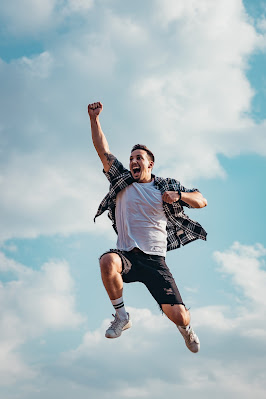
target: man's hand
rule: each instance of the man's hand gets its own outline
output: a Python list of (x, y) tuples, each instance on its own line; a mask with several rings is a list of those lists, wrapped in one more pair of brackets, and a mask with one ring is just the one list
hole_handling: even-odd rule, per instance
[(103, 106), (101, 102), (98, 102), (90, 104), (88, 106), (88, 113), (90, 117), (90, 118), (94, 118), (98, 116), (101, 112), (103, 108)]
[(180, 198), (180, 196), (178, 192), (172, 191), (165, 191), (163, 195), (162, 196), (162, 200), (167, 203), (171, 204), (179, 200)]

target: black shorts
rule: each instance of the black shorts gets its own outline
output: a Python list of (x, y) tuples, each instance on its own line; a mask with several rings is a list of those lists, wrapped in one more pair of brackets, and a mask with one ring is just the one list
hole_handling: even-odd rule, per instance
[(144, 252), (135, 249), (128, 252), (115, 249), (111, 249), (102, 255), (102, 256), (108, 253), (117, 253), (120, 257), (122, 261), (122, 278), (125, 283), (138, 282), (145, 284), (151, 294), (162, 309), (161, 305), (164, 304), (184, 304), (174, 279), (170, 271), (165, 262), (165, 258), (162, 256), (145, 254)]

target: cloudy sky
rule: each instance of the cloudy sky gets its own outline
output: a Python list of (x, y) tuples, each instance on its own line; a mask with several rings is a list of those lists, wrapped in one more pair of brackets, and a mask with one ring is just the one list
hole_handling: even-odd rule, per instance
[[(170, 396), (230, 398), (265, 398), (266, 386), (266, 268), (265, 212), (266, 136), (266, 0), (135, 0), (14, 0), (0, 2), (0, 216), (0, 394), (6, 399), (55, 399), (63, 396), (67, 399), (126, 398), (159, 399)], [(156, 303), (140, 283), (125, 286), (124, 298), (134, 326), (117, 340), (108, 340), (104, 337), (113, 309), (102, 286), (99, 274), (98, 257), (107, 249), (115, 246), (116, 237), (105, 214), (93, 224), (93, 217), (100, 201), (109, 188), (91, 141), (87, 104), (99, 100), (105, 105), (100, 119), (112, 152), (127, 166), (131, 147), (138, 142), (148, 145), (156, 155), (155, 175), (177, 178), (186, 187), (198, 187), (208, 200), (208, 208), (188, 211), (189, 216), (199, 221), (208, 232), (208, 242), (198, 241), (168, 254), (167, 260), (186, 304), (191, 308), (192, 324), (201, 341), (201, 352), (196, 355), (189, 352), (175, 326), (159, 313)]]

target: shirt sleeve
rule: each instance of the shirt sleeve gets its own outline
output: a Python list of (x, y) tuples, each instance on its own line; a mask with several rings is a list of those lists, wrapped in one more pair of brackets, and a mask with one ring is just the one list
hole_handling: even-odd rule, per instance
[(114, 179), (126, 172), (129, 172), (129, 170), (125, 168), (121, 162), (116, 158), (115, 158), (108, 172), (106, 172), (103, 170), (104, 175), (106, 176), (110, 183), (112, 183)]
[(180, 191), (183, 192), (198, 192), (200, 191), (196, 188), (189, 189), (185, 187), (180, 184)]

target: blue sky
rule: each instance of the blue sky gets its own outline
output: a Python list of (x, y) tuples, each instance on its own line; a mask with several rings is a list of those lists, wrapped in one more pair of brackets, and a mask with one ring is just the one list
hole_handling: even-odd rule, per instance
[[(266, 92), (266, 1), (214, 0), (167, 0), (163, 2), (156, 0), (128, 2), (120, 0), (15, 0), (0, 4), (0, 136), (0, 188), (1, 227), (0, 232), (0, 307), (0, 392), (5, 399), (84, 398), (140, 398), (155, 399), (170, 396), (233, 398), (265, 398), (266, 330), (265, 316), (266, 250), (265, 234), (266, 114), (265, 106)], [(108, 187), (90, 137), (87, 103), (100, 100), (105, 105), (100, 119), (112, 152), (127, 166), (130, 148), (138, 142), (148, 145), (156, 155), (155, 174), (177, 178), (187, 187), (198, 187), (208, 200), (208, 207), (201, 210), (189, 210), (188, 214), (202, 224), (208, 233), (208, 242), (199, 241), (167, 254), (167, 260), (185, 302), (191, 308), (192, 324), (201, 341), (201, 352), (195, 356), (189, 352), (176, 328), (159, 313), (157, 305), (142, 285), (136, 283), (125, 286), (124, 299), (133, 320), (133, 327), (117, 340), (108, 340), (103, 336), (113, 311), (100, 280), (98, 258), (106, 249), (114, 247), (116, 238), (105, 214), (93, 224), (93, 216)]]

